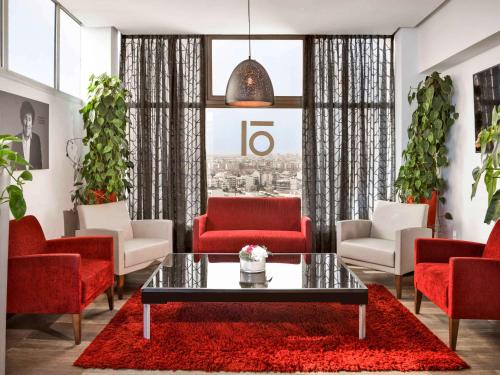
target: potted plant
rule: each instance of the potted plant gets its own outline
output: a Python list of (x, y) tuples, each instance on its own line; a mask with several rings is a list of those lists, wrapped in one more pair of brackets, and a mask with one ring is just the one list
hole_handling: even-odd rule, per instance
[(125, 190), (131, 188), (128, 179), (128, 169), (134, 166), (129, 159), (128, 141), (126, 137), (127, 121), (127, 105), (126, 100), (129, 92), (121, 85), (119, 78), (105, 74), (98, 76), (91, 75), (88, 89), (89, 95), (87, 104), (80, 111), (83, 116), (85, 134), (82, 144), (88, 148), (81, 165), (80, 176), (77, 176), (73, 197), (85, 204), (96, 204), (116, 201), (124, 198)]
[(472, 174), (474, 181), (472, 188), (471, 200), (476, 195), (477, 189), (482, 175), (484, 174), (484, 181), (488, 195), (488, 207), (485, 216), (484, 222), (488, 224), (500, 218), (500, 189), (497, 190), (497, 180), (500, 176), (500, 168), (499, 164), (500, 154), (500, 105), (492, 110), (492, 124), (487, 128), (482, 130), (479, 134), (476, 143), (481, 148), (481, 158), (482, 166), (474, 168)]
[[(19, 138), (9, 135), (0, 135), (0, 286), (1, 290), (0, 311), (1, 316), (0, 323), (0, 342), (0, 357), (2, 364), (5, 357), (5, 322), (6, 300), (7, 275), (9, 230), (9, 209), (15, 219), (19, 219), (23, 217), (26, 211), (26, 204), (23, 193), (23, 184), (27, 181), (32, 180), (32, 175), (28, 170), (24, 170), (16, 177), (14, 170), (16, 166), (27, 166), (28, 162), (18, 154), (10, 149), (9, 144), (12, 142), (21, 142)], [(0, 372), (4, 372), (1, 368)]]
[(251, 245), (247, 245), (242, 248), (239, 253), (241, 271), (248, 273), (257, 273), (265, 271), (265, 263), (268, 256), (268, 252), (266, 246)]
[[(447, 156), (446, 138), (450, 128), (459, 116), (451, 102), (453, 91), (453, 86), (450, 76), (441, 77), (438, 72), (434, 72), (418, 84), (417, 88), (411, 89), (408, 96), (410, 106), (415, 100), (418, 106), (413, 113), (411, 123), (408, 129), (408, 143), (406, 149), (402, 152), (403, 162), (394, 185), (402, 201), (410, 203), (416, 202), (429, 204), (428, 227), (434, 229), (437, 209), (438, 195), (440, 200), (443, 204), (446, 200), (442, 195), (446, 187), (445, 182), (441, 175), (442, 169), (450, 163)], [(451, 219), (451, 214), (446, 213), (444, 218)]]

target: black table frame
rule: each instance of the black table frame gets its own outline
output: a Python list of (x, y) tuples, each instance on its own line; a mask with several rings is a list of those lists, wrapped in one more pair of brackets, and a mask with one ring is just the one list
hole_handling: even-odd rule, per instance
[(359, 305), (359, 339), (364, 339), (366, 335), (366, 306), (368, 302), (368, 290), (362, 281), (342, 262), (343, 266), (354, 276), (363, 288), (317, 288), (276, 289), (256, 288), (228, 289), (194, 288), (179, 288), (147, 287), (151, 280), (162, 266), (163, 261), (155, 270), (141, 288), (141, 299), (143, 306), (143, 331), (145, 339), (150, 339), (151, 331), (150, 304), (164, 304), (177, 301), (188, 302), (335, 302), (343, 304)]

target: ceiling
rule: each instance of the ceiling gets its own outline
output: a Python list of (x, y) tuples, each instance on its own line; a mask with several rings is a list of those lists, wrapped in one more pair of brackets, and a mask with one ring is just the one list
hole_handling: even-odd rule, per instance
[[(252, 33), (257, 34), (392, 34), (400, 27), (414, 27), (446, 0), (266, 0), (251, 0)], [(58, 0), (65, 7), (86, 26), (114, 26), (123, 33), (152, 34), (247, 34), (247, 0)]]

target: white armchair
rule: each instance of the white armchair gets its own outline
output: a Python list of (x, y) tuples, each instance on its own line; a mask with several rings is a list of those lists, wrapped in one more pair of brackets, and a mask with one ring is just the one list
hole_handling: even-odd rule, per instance
[(374, 209), (372, 220), (350, 220), (340, 221), (336, 223), (337, 237), (337, 252), (346, 263), (362, 266), (391, 273), (395, 275), (396, 292), (397, 298), (401, 298), (402, 283), (402, 276), (414, 270), (414, 241), (418, 238), (432, 238), (432, 230), (426, 227), (428, 211), (428, 204), (409, 204), (381, 201), (377, 201)]
[(77, 236), (110, 235), (114, 239), (114, 272), (118, 277), (118, 297), (122, 299), (125, 274), (145, 268), (156, 260), (162, 260), (168, 253), (172, 253), (172, 220), (130, 220), (127, 207), (124, 201), (94, 205), (81, 205), (77, 207), (80, 226), (76, 233)]

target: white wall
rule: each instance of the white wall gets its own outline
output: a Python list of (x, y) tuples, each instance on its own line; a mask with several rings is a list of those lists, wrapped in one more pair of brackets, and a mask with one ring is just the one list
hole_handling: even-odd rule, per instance
[(422, 24), (418, 28), (418, 63), (419, 71), (424, 71), (441, 66), (441, 68), (460, 60), (460, 54), (473, 46), (482, 42), (500, 32), (500, 0), (450, 0)]
[[(396, 126), (395, 133), (395, 137), (396, 141), (395, 148), (396, 155), (400, 156), (408, 141), (407, 130), (412, 118), (412, 109), (408, 102), (408, 95), (410, 88), (416, 87), (418, 83), (424, 76), (417, 73), (417, 33), (415, 28), (400, 28), (394, 36), (394, 65), (395, 87), (395, 122)], [(401, 156), (396, 159), (396, 171), (398, 171), (401, 164)]]
[[(485, 242), (492, 228), (483, 223), (487, 202), (485, 188), (481, 185), (475, 198), (471, 202), (472, 169), (480, 163), (480, 159), (474, 148), (474, 111), (472, 78), (473, 74), (500, 62), (500, 1), (496, 0), (449, 0), (446, 4), (415, 29), (400, 29), (395, 36), (396, 123), (397, 133), (397, 144), (404, 148), (407, 142), (406, 131), (411, 119), (412, 108), (405, 102), (408, 88), (424, 78), (425, 74), (435, 70), (451, 76), (455, 89), (453, 100), (460, 116), (451, 129), (448, 142), (450, 165), (444, 172), (449, 188), (445, 195), (447, 202), (443, 209), (451, 213), (454, 218), (448, 230), (455, 231), (456, 238)], [(397, 149), (397, 155), (401, 155)]]
[(87, 98), (87, 90), (90, 74), (98, 75), (104, 73), (115, 75), (119, 75), (119, 64), (120, 34), (114, 27), (81, 27), (81, 33), (82, 49), (81, 53), (82, 59), (82, 67), (81, 71), (82, 83), (82, 98)]
[(473, 168), (480, 165), (480, 155), (475, 153), (474, 105), (473, 100), (473, 74), (492, 66), (500, 63), (500, 44), (498, 46), (442, 72), (451, 76), (454, 84), (455, 93), (453, 99), (460, 116), (450, 131), (450, 136), (448, 141), (449, 155), (451, 162), (450, 168), (446, 169), (444, 176), (449, 184), (446, 207), (454, 216), (454, 226), (460, 238), (481, 241), (485, 241), (492, 227), (483, 223), (484, 216), (487, 206), (487, 195), (482, 181), (479, 187), (476, 197), (471, 201), (470, 197), (472, 181), (472, 173)]
[(27, 214), (35, 215), (41, 224), (48, 239), (63, 235), (63, 220), (62, 211), (72, 207), (70, 195), (73, 185), (73, 169), (65, 153), (67, 139), (80, 136), (82, 124), (78, 111), (81, 106), (81, 102), (69, 96), (35, 84), (28, 84), (21, 81), (12, 74), (6, 73), (0, 73), (0, 89), (5, 91), (49, 104), (49, 169), (32, 171), (34, 181), (25, 183), (24, 188), (27, 205)]

